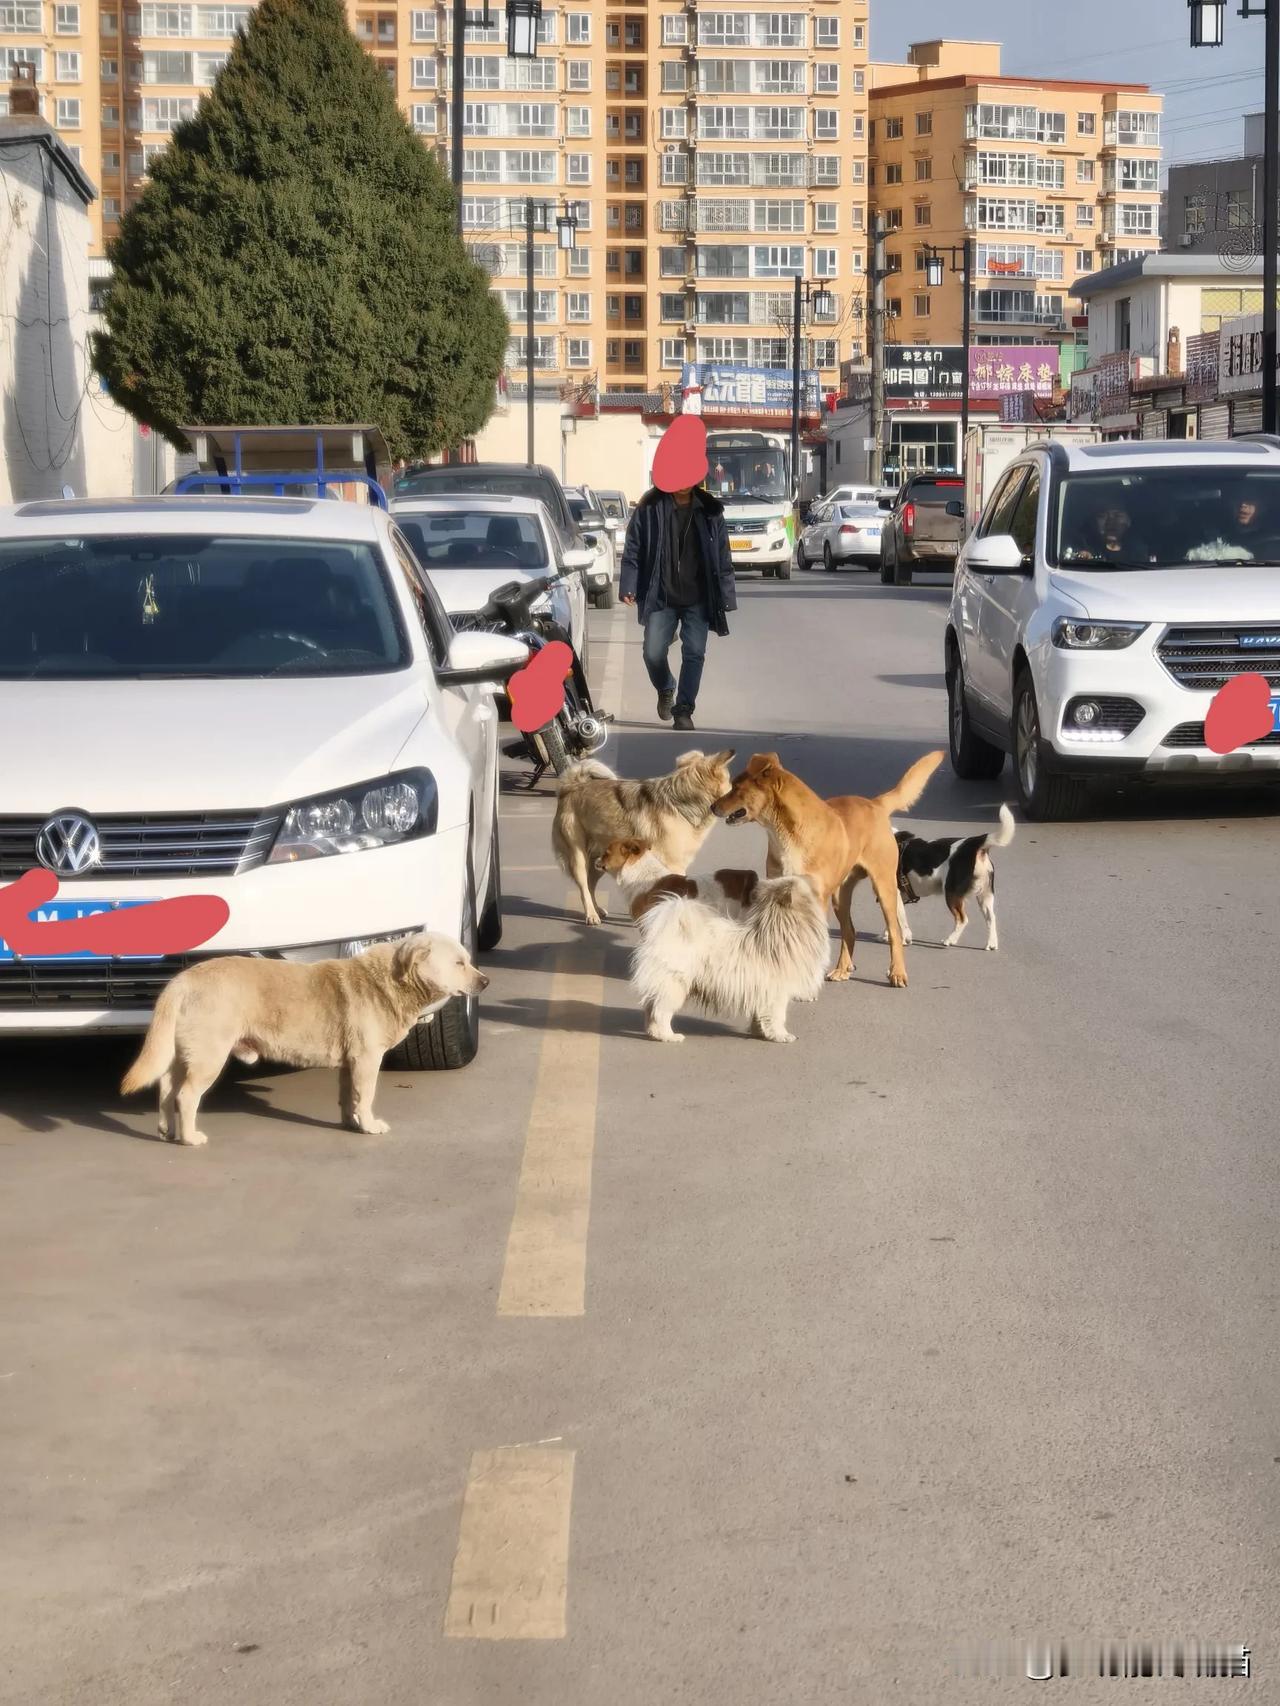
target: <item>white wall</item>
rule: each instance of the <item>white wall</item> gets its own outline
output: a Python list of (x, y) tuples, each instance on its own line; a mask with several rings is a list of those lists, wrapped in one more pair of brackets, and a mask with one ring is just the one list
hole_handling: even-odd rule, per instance
[(111, 401), (90, 369), (88, 339), (95, 322), (89, 311), (89, 221), (85, 201), (39, 141), (20, 136), (0, 150), (0, 303), (0, 503), (60, 495), (65, 484), (80, 496), (124, 495), (157, 490), (168, 478), (173, 452), (143, 431)]
[[(647, 490), (653, 457), (663, 428), (649, 426), (639, 412), (608, 411), (589, 419), (573, 419), (565, 414), (565, 405), (558, 400), (535, 401), (535, 460), (551, 469), (568, 485), (586, 484), (601, 489), (621, 490), (634, 502)], [(527, 409), (523, 398), (499, 406), (474, 441), (478, 460), (524, 463), (527, 455)]]
[[(1094, 365), (1102, 357), (1116, 352), (1116, 306), (1126, 295), (1130, 300), (1130, 348), (1133, 355), (1152, 359), (1155, 372), (1164, 372), (1169, 330), (1175, 325), (1180, 330), (1184, 360), (1188, 338), (1201, 332), (1202, 294), (1205, 289), (1235, 282), (1229, 277), (1215, 275), (1200, 277), (1160, 277), (1139, 279), (1089, 298), (1089, 366)], [(1240, 282), (1247, 286), (1252, 280), (1243, 277)]]

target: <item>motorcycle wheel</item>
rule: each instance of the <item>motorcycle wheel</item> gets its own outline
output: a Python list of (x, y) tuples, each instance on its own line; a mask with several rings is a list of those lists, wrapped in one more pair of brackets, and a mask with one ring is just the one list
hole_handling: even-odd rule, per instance
[(557, 719), (536, 733), (534, 737), (547, 764), (557, 776), (563, 775), (572, 761), (566, 747), (562, 725)]

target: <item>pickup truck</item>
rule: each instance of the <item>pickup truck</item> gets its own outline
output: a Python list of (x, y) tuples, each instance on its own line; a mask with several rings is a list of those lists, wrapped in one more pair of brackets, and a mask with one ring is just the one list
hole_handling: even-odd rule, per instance
[(880, 558), (880, 579), (886, 585), (911, 585), (915, 568), (952, 569), (965, 535), (964, 482), (958, 474), (922, 473), (911, 476), (900, 488), (885, 519), (881, 537)]

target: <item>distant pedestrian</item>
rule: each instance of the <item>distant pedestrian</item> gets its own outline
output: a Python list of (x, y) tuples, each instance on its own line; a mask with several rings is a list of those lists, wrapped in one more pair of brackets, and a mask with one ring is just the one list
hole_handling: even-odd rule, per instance
[[(657, 694), (657, 715), (679, 730), (692, 730), (709, 632), (728, 636), (727, 613), (736, 609), (736, 585), (722, 502), (698, 483), (706, 477), (705, 429), (696, 417), (680, 416), (665, 436), (654, 465), (654, 485), (638, 503), (628, 530), (620, 572), (621, 601), (636, 606), (644, 631), (643, 659)], [(678, 682), (667, 659), (678, 632), (682, 646)], [(696, 454), (697, 433), (701, 434), (701, 461)]]

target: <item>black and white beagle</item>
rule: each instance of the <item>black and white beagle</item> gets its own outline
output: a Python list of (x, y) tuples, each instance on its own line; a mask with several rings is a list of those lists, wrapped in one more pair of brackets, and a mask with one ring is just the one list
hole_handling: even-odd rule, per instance
[(941, 892), (955, 921), (955, 927), (943, 943), (946, 948), (957, 944), (967, 924), (966, 901), (975, 900), (988, 924), (987, 951), (997, 951), (999, 944), (994, 900), (995, 872), (989, 849), (1008, 847), (1014, 838), (1015, 822), (1007, 805), (1000, 806), (998, 829), (964, 839), (925, 840), (906, 830), (895, 834), (899, 849), (898, 890), (898, 918), (905, 944), (913, 940), (904, 907)]

